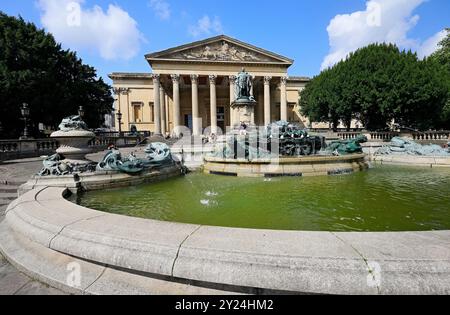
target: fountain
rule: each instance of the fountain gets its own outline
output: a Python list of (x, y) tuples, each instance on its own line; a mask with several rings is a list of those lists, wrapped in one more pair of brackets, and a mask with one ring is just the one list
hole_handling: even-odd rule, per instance
[(432, 145), (434, 144), (426, 145), (422, 145), (415, 142), (409, 139), (397, 137), (394, 137), (388, 145), (384, 146), (377, 151), (374, 155), (393, 155), (426, 156), (428, 157), (433, 156), (450, 157), (450, 148), (445, 149), (438, 145)]
[(183, 165), (173, 158), (169, 147), (163, 143), (151, 143), (145, 149), (141, 157), (137, 157), (134, 151), (124, 158), (120, 151), (113, 146), (109, 149), (101, 161), (97, 163), (86, 158), (86, 154), (91, 153), (88, 143), (96, 135), (88, 130), (87, 126), (82, 120), (80, 116), (71, 116), (63, 120), (59, 127), (59, 131), (53, 133), (51, 137), (58, 140), (60, 146), (55, 154), (44, 159), (42, 169), (30, 180), (19, 189), (21, 193), (40, 187), (67, 187), (74, 193), (91, 190), (102, 189), (106, 187), (119, 187), (155, 181), (182, 175), (185, 171)]
[(369, 168), (360, 143), (366, 142), (368, 138), (362, 137), (347, 141), (335, 141), (326, 149), (326, 141), (324, 137), (312, 135), (297, 125), (282, 121), (276, 122), (265, 127), (256, 127), (254, 121), (254, 108), (257, 103), (253, 95), (252, 78), (244, 69), (238, 75), (236, 81), (236, 99), (231, 106), (236, 109), (235, 121), (241, 121), (240, 130), (235, 130), (226, 136), (226, 141), (217, 144), (213, 153), (205, 157), (204, 172), (208, 174), (247, 177), (309, 176), (345, 174), (364, 170)]
[(83, 122), (80, 116), (70, 116), (70, 117), (63, 119), (59, 126), (59, 130), (51, 134), (51, 138), (57, 140), (60, 145), (56, 152), (65, 157), (64, 162), (74, 164), (89, 164), (90, 162), (84, 157), (91, 152), (88, 145), (89, 141), (95, 137), (94, 133), (88, 130), (87, 124)]
[[(229, 289), (232, 293), (266, 293), (385, 294), (449, 293), (450, 287), (449, 232), (450, 169), (403, 168), (396, 166), (376, 166), (369, 172), (355, 172), (367, 167), (361, 144), (366, 141), (365, 137), (325, 144), (325, 139), (286, 122), (277, 122), (265, 128), (251, 128), (229, 136), (226, 142), (219, 145), (213, 155), (206, 157), (205, 172), (213, 174), (253, 177), (240, 179), (194, 173), (181, 177), (184, 167), (172, 157), (169, 147), (162, 143), (151, 143), (142, 152), (135, 151), (126, 156), (114, 147), (97, 163), (71, 153), (79, 152), (77, 145), (85, 146), (85, 139), (46, 159), (42, 171), (22, 187), (21, 197), (10, 205), (0, 226), (0, 251), (22, 271), (42, 281), (79, 294), (157, 294), (165, 289), (169, 293), (184, 292), (198, 294), (217, 294)], [(82, 270), (81, 285), (73, 285), (66, 280), (72, 263)], [(384, 270), (381, 285), (373, 286), (376, 274), (373, 270)], [(298, 178), (293, 176), (334, 175), (354, 172), (348, 176)], [(405, 142), (402, 148), (389, 151), (408, 150)], [(115, 189), (124, 185), (132, 188)]]
[(395, 164), (436, 167), (450, 167), (450, 150), (447, 144), (447, 148), (444, 148), (438, 145), (431, 144), (427, 145), (422, 145), (406, 138), (394, 137), (391, 142), (377, 150), (372, 159), (374, 163), (385, 164)]

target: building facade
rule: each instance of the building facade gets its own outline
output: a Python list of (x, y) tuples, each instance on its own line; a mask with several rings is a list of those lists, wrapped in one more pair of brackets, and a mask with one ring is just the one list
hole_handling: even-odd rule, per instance
[(299, 106), (299, 93), (310, 79), (304, 77), (288, 77), (288, 70), (294, 61), (290, 59), (226, 36), (222, 35), (201, 41), (146, 55), (146, 58), (152, 69), (152, 73), (110, 73), (116, 96), (116, 111), (122, 113), (122, 131), (129, 131), (134, 125), (139, 130), (146, 130), (161, 134), (178, 134), (190, 130), (193, 135), (209, 134), (213, 129), (225, 132), (227, 127), (234, 127), (240, 124), (236, 119), (231, 104), (235, 99), (235, 77), (243, 68), (253, 76), (253, 94), (257, 102), (255, 113), (255, 123), (261, 127), (279, 119), (302, 124), (309, 128), (308, 120), (300, 115)]

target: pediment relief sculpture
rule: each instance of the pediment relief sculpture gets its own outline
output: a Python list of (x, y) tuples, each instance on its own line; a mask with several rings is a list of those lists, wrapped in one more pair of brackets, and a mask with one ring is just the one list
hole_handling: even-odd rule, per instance
[(231, 62), (229, 61), (242, 62), (274, 62), (275, 60), (269, 57), (242, 47), (237, 46), (226, 41), (222, 41), (203, 46), (204, 47), (198, 47), (175, 53), (167, 57), (170, 59), (203, 60), (212, 61), (224, 61)]

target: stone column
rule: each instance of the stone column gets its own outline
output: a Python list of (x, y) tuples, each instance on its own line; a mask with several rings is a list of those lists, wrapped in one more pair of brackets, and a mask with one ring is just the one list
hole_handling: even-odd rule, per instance
[(160, 75), (158, 74), (153, 74), (152, 76), (153, 80), (154, 96), (154, 123), (155, 127), (154, 131), (155, 135), (161, 135), (161, 112), (160, 91)]
[(217, 99), (216, 84), (216, 80), (217, 76), (215, 75), (211, 75), (209, 76), (210, 88), (210, 97), (211, 125), (211, 133), (217, 135), (218, 130), (217, 129)]
[(179, 131), (181, 126), (180, 121), (181, 117), (180, 98), (180, 76), (176, 74), (172, 75), (171, 76), (173, 83), (173, 120), (174, 128), (173, 132), (176, 137), (180, 136), (180, 131)]
[(287, 77), (281, 77), (280, 91), (281, 93), (280, 101), (281, 113), (281, 120), (287, 121), (288, 119), (287, 97)]
[(166, 96), (165, 92), (163, 88), (160, 88), (160, 96), (161, 114), (161, 132), (165, 137), (166, 133)]
[[(233, 76), (229, 76), (230, 88), (230, 105), (235, 101), (236, 97), (235, 92), (236, 76), (232, 75)], [(234, 109), (230, 107), (230, 124), (232, 129), (237, 122), (235, 120), (235, 113)]]
[(269, 76), (265, 76), (264, 79), (264, 123), (267, 127), (271, 122), (271, 101), (270, 86), (270, 82), (273, 78)]
[(192, 93), (192, 110), (193, 132), (193, 136), (200, 136), (200, 124), (199, 109), (198, 88), (198, 75), (191, 75)]

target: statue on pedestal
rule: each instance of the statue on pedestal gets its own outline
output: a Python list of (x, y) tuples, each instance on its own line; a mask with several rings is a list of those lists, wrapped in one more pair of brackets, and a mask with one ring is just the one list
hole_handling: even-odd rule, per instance
[(255, 126), (255, 108), (257, 103), (253, 95), (253, 78), (243, 67), (242, 70), (237, 76), (235, 82), (235, 91), (236, 97), (235, 101), (231, 103), (232, 113), (232, 123), (233, 127), (246, 125), (247, 126)]
[(243, 68), (241, 72), (237, 75), (236, 82), (236, 102), (243, 101), (241, 100), (250, 101), (255, 101), (253, 94), (252, 96), (253, 86), (253, 77)]

